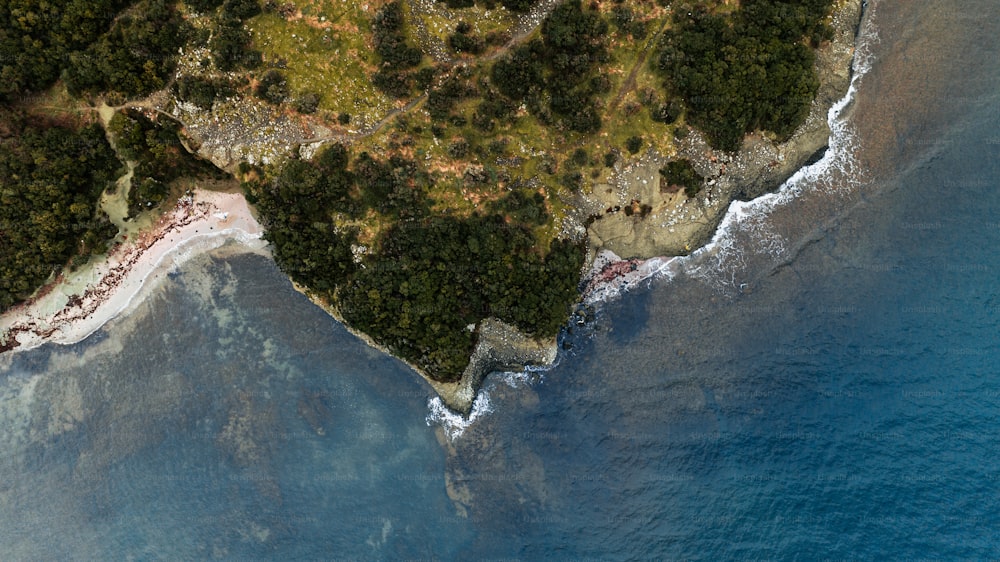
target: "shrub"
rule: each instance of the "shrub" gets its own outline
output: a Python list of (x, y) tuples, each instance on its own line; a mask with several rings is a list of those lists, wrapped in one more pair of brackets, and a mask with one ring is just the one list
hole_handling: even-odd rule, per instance
[(217, 94), (217, 88), (215, 82), (210, 79), (198, 76), (184, 76), (177, 79), (174, 86), (177, 97), (183, 101), (192, 103), (198, 107), (206, 110), (211, 109)]
[(670, 190), (676, 187), (683, 187), (686, 195), (693, 198), (702, 188), (704, 177), (697, 173), (690, 160), (682, 159), (670, 162), (659, 171), (661, 178), (661, 190)]
[(447, 150), (449, 157), (456, 159), (461, 159), (467, 156), (469, 151), (469, 143), (463, 139), (458, 139), (449, 144)]
[(628, 151), (633, 155), (638, 153), (641, 149), (643, 145), (643, 141), (642, 137), (638, 136), (633, 136), (628, 138), (625, 142), (625, 146)]
[(298, 112), (305, 114), (310, 114), (315, 112), (318, 108), (320, 100), (320, 95), (313, 92), (306, 92), (297, 99), (295, 105)]
[(261, 78), (254, 91), (256, 96), (272, 104), (280, 104), (288, 96), (289, 92), (286, 80), (280, 71), (272, 69), (266, 72)]
[(678, 100), (672, 100), (668, 102), (660, 104), (653, 110), (651, 116), (654, 121), (656, 121), (667, 124), (671, 124), (678, 120), (683, 110), (683, 106)]

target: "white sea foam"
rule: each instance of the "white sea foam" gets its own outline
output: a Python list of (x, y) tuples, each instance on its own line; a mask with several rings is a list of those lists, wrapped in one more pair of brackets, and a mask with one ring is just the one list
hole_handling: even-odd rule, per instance
[(521, 371), (507, 371), (495, 374), (496, 378), (511, 388), (522, 388), (528, 386), (541, 380), (541, 374), (545, 369), (540, 369), (531, 371), (525, 369)]
[[(873, 6), (866, 2), (865, 15), (859, 32), (852, 64), (852, 80), (846, 94), (830, 108), (827, 118), (831, 133), (828, 149), (820, 160), (799, 170), (775, 191), (749, 201), (733, 201), (709, 244), (687, 256), (652, 258), (641, 263), (636, 271), (602, 285), (585, 296), (586, 304), (595, 304), (616, 298), (645, 282), (673, 279), (679, 271), (731, 287), (739, 286), (738, 273), (746, 263), (739, 234), (749, 235), (754, 251), (779, 257), (785, 250), (785, 240), (774, 228), (769, 219), (773, 210), (793, 201), (807, 191), (839, 189), (843, 187), (831, 181), (832, 171), (839, 171), (843, 178), (858, 178), (863, 170), (853, 155), (859, 144), (854, 131), (844, 113), (853, 101), (860, 81), (872, 66), (874, 46), (879, 39), (873, 16)], [(529, 367), (519, 372), (505, 372), (489, 377), (479, 392), (469, 416), (465, 417), (448, 408), (438, 396), (428, 401), (427, 425), (440, 424), (451, 440), (457, 439), (479, 419), (493, 412), (489, 389), (499, 382), (514, 388), (535, 384), (542, 379), (536, 374), (552, 367)], [(612, 254), (596, 261), (594, 274), (617, 257)]]
[(493, 407), (489, 397), (489, 390), (484, 387), (479, 392), (468, 417), (454, 411), (447, 407), (439, 397), (435, 397), (429, 400), (428, 405), (429, 412), (425, 418), (428, 426), (437, 424), (442, 427), (449, 439), (454, 440), (459, 437), (480, 418), (492, 412)]
[(805, 193), (818, 191), (829, 192), (856, 188), (864, 176), (864, 170), (854, 155), (860, 148), (858, 137), (845, 112), (854, 101), (860, 83), (871, 67), (874, 59), (873, 48), (878, 42), (878, 34), (873, 11), (873, 5), (866, 3), (866, 12), (859, 31), (852, 66), (852, 78), (847, 93), (828, 110), (827, 121), (831, 131), (828, 149), (820, 160), (797, 171), (776, 191), (749, 201), (733, 201), (711, 241), (678, 263), (687, 274), (723, 288), (735, 288), (741, 286), (740, 275), (745, 269), (747, 252), (780, 257), (787, 251), (786, 239), (776, 230), (770, 217), (775, 210), (796, 200)]
[(435, 397), (429, 400), (428, 404), (429, 412), (425, 419), (428, 426), (435, 424), (441, 425), (445, 432), (452, 441), (463, 435), (464, 431), (481, 418), (493, 412), (494, 408), (490, 398), (490, 391), (496, 388), (499, 383), (514, 389), (526, 388), (540, 383), (543, 379), (545, 372), (558, 365), (559, 361), (558, 357), (552, 365), (529, 365), (518, 371), (507, 371), (490, 374), (487, 378), (479, 392), (468, 417), (463, 416), (447, 407), (439, 397)]

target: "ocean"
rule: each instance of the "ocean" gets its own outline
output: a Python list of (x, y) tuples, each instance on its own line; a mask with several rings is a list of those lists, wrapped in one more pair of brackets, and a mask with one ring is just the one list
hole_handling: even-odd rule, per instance
[(443, 412), (422, 380), (400, 363), (364, 345), (293, 289), (270, 260), (232, 248), (193, 259), (173, 273), (136, 311), (72, 347), (48, 346), (0, 358), (0, 555), (5, 560), (329, 560), (410, 559), (507, 560), (986, 559), (1000, 557), (1000, 343), (1000, 251), (1000, 30), (993, 1), (880, 0), (868, 4), (853, 95), (835, 115), (835, 137), (826, 156), (771, 196), (734, 206), (716, 241), (630, 292), (602, 304), (593, 323), (564, 332), (558, 363), (550, 369), (491, 375), (470, 421)]

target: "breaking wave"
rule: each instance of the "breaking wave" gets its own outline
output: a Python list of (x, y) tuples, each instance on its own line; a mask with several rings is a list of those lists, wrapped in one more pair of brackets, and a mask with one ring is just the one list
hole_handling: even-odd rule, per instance
[[(747, 251), (779, 257), (785, 253), (787, 241), (775, 228), (770, 218), (774, 210), (796, 200), (804, 193), (818, 191), (832, 192), (855, 187), (863, 181), (864, 169), (854, 156), (860, 145), (848, 114), (861, 81), (871, 68), (874, 59), (873, 48), (878, 42), (878, 31), (874, 21), (872, 4), (865, 1), (863, 18), (852, 62), (852, 78), (847, 93), (829, 109), (827, 120), (831, 131), (828, 149), (820, 160), (799, 170), (775, 191), (752, 200), (732, 202), (711, 241), (688, 256), (651, 258), (638, 264), (635, 271), (584, 295), (585, 304), (599, 304), (616, 298), (641, 284), (673, 279), (680, 270), (692, 277), (723, 287), (740, 288), (739, 274), (746, 269)], [(490, 375), (478, 394), (468, 417), (449, 409), (438, 396), (428, 401), (427, 425), (439, 424), (451, 440), (457, 439), (478, 420), (494, 411), (489, 392), (499, 383), (514, 388), (535, 384), (541, 379), (540, 373), (553, 367), (527, 367), (519, 372), (507, 372)], [(595, 263), (596, 271), (605, 263), (616, 261), (619, 256), (609, 255)]]
[(846, 94), (829, 109), (827, 121), (831, 131), (828, 148), (820, 160), (799, 170), (775, 191), (749, 201), (733, 201), (710, 242), (687, 257), (678, 259), (678, 264), (688, 275), (722, 287), (735, 288), (740, 286), (738, 275), (746, 269), (748, 253), (781, 257), (786, 253), (787, 241), (776, 229), (771, 217), (774, 211), (800, 198), (804, 193), (815, 192), (833, 193), (856, 188), (864, 182), (865, 170), (855, 156), (861, 145), (849, 116), (849, 110), (855, 99), (859, 85), (872, 66), (874, 58), (873, 49), (879, 38), (871, 4), (867, 3), (852, 63), (852, 79)]

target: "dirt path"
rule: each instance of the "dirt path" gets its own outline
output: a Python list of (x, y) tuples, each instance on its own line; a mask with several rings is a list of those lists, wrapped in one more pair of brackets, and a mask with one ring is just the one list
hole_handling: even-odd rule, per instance
[[(520, 20), (514, 27), (514, 32), (510, 41), (495, 52), (487, 56), (479, 58), (474, 62), (489, 62), (499, 58), (520, 44), (535, 31), (545, 18), (563, 0), (545, 0), (537, 5), (529, 14), (518, 16)], [(350, 141), (362, 139), (377, 133), (395, 117), (406, 114), (418, 107), (427, 97), (426, 93), (411, 100), (406, 106), (392, 110), (375, 124), (361, 131), (344, 134), (335, 134), (296, 140), (300, 144), (307, 144), (332, 141)], [(418, 2), (410, 2), (411, 9), (416, 13), (421, 7)], [(428, 54), (426, 45), (422, 45), (426, 54), (437, 61), (440, 55)], [(460, 60), (453, 57), (445, 57), (449, 63)], [(421, 23), (417, 30), (422, 29), (426, 32)]]
[(640, 53), (635, 63), (632, 67), (626, 79), (622, 84), (618, 92), (613, 101), (609, 104), (608, 111), (609, 114), (615, 110), (627, 94), (635, 88), (636, 76), (645, 63), (650, 51), (654, 49), (668, 25), (668, 21), (665, 17), (665, 20), (657, 31), (647, 42)]
[[(427, 98), (427, 92), (412, 99), (404, 106), (390, 110), (376, 123), (361, 130), (348, 133), (334, 133), (309, 137), (298, 135), (289, 135), (283, 138), (276, 138), (271, 141), (292, 145), (310, 144), (325, 142), (348, 142), (360, 140), (378, 133), (395, 118), (409, 113), (418, 108)], [(496, 60), (518, 46), (531, 36), (541, 23), (562, 0), (541, 0), (529, 13), (515, 16), (517, 20), (512, 29), (512, 38), (504, 45), (489, 55), (475, 59), (474, 63), (480, 64)], [(420, 15), (429, 13), (420, 0), (410, 0), (409, 5), (413, 14), (417, 16), (417, 37), (425, 54), (437, 62), (452, 63), (461, 62), (459, 58), (450, 56), (440, 41), (430, 35)], [(164, 110), (169, 105), (169, 97), (166, 90), (161, 90), (144, 99), (127, 102), (119, 106), (101, 108), (106, 112), (119, 110), (126, 107), (132, 107), (155, 112), (175, 120), (179, 118)], [(111, 116), (102, 115), (106, 119)]]

